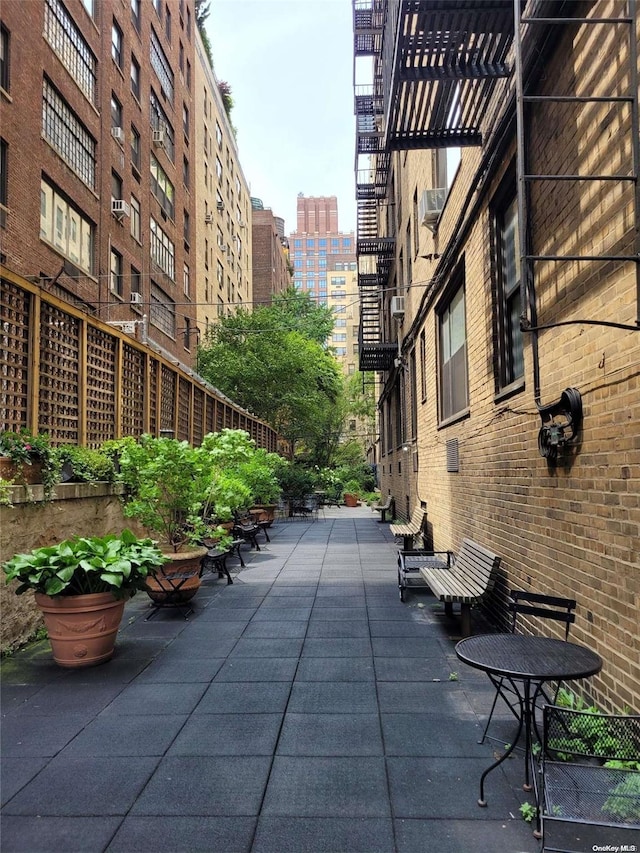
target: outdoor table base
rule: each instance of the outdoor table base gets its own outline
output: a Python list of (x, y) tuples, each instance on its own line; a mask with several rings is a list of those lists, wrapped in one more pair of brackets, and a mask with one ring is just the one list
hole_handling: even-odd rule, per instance
[[(536, 703), (546, 682), (559, 680), (566, 681), (588, 677), (599, 672), (602, 666), (602, 660), (596, 653), (583, 646), (554, 638), (511, 634), (486, 634), (465, 638), (456, 645), (456, 654), (461, 661), (486, 673), (496, 690), (501, 679), (507, 682), (515, 694), (519, 709), (517, 734), (502, 756), (486, 769), (481, 776), (478, 805), (485, 807), (487, 803), (484, 792), (484, 785), (487, 775), (503, 763), (514, 751), (524, 732), (525, 768), (524, 791), (531, 791), (532, 767), (533, 759), (532, 738), (536, 731), (535, 718)], [(537, 789), (534, 794), (538, 805)]]

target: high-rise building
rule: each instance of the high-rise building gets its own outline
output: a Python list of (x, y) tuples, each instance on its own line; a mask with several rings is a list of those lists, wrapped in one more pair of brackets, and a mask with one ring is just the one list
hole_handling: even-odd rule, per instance
[(236, 306), (252, 303), (252, 211), (248, 185), (241, 167), (234, 132), (226, 110), (219, 83), (207, 57), (200, 35), (196, 33), (195, 70), (195, 133), (196, 141), (194, 161), (196, 188), (196, 250), (198, 262), (197, 295), (198, 330), (204, 333), (210, 324)]
[(190, 331), (195, 321), (194, 256), (191, 237), (194, 214), (194, 42), (196, 31), (193, 0), (130, 0), (129, 4), (116, 0), (45, 0), (29, 3), (4, 3), (1, 9), (1, 135), (0, 228), (2, 263), (11, 271), (37, 283), (106, 322), (122, 325), (189, 365), (194, 361), (195, 348)]
[(349, 349), (346, 328), (359, 324), (357, 287), (355, 281), (356, 261), (354, 233), (339, 231), (337, 198), (333, 196), (325, 197), (309, 197), (299, 194), (297, 200), (297, 230), (290, 235), (289, 241), (294, 271), (294, 285), (297, 290), (307, 293), (321, 303), (334, 308), (337, 323), (329, 343), (333, 346), (346, 374), (349, 370), (349, 365), (357, 363), (357, 353), (353, 349), (353, 340)]

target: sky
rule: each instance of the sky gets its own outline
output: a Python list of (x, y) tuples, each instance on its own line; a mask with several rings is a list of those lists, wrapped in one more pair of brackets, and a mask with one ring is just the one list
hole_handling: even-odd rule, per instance
[(355, 120), (353, 106), (353, 37), (351, 0), (210, 0), (210, 14), (205, 24), (211, 43), (216, 78), (230, 84), (234, 104), (232, 120), (236, 128), (240, 162), (252, 196), (260, 198), (275, 215), (285, 219), (285, 234), (296, 229), (296, 200), (299, 193), (309, 196), (337, 196), (340, 231), (355, 231)]

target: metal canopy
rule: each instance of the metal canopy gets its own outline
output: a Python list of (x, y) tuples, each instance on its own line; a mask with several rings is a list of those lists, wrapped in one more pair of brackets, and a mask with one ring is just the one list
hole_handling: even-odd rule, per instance
[(506, 61), (513, 38), (513, 0), (399, 0), (389, 4), (385, 25), (381, 57), (385, 122), (385, 146), (390, 150), (478, 145), (482, 140), (480, 126), (484, 108), (496, 80), (511, 73)]

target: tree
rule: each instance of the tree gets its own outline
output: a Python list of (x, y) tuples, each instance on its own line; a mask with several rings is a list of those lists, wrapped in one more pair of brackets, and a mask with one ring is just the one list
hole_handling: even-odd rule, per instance
[(241, 307), (234, 314), (223, 318), (211, 328), (198, 354), (200, 372), (202, 376), (239, 404), (265, 420), (294, 445), (302, 440), (305, 446), (312, 447), (322, 439), (328, 421), (341, 398), (342, 379), (336, 361), (320, 342), (326, 338), (327, 309), (316, 305), (307, 297), (300, 299), (295, 292), (269, 306), (260, 306), (251, 312)]

